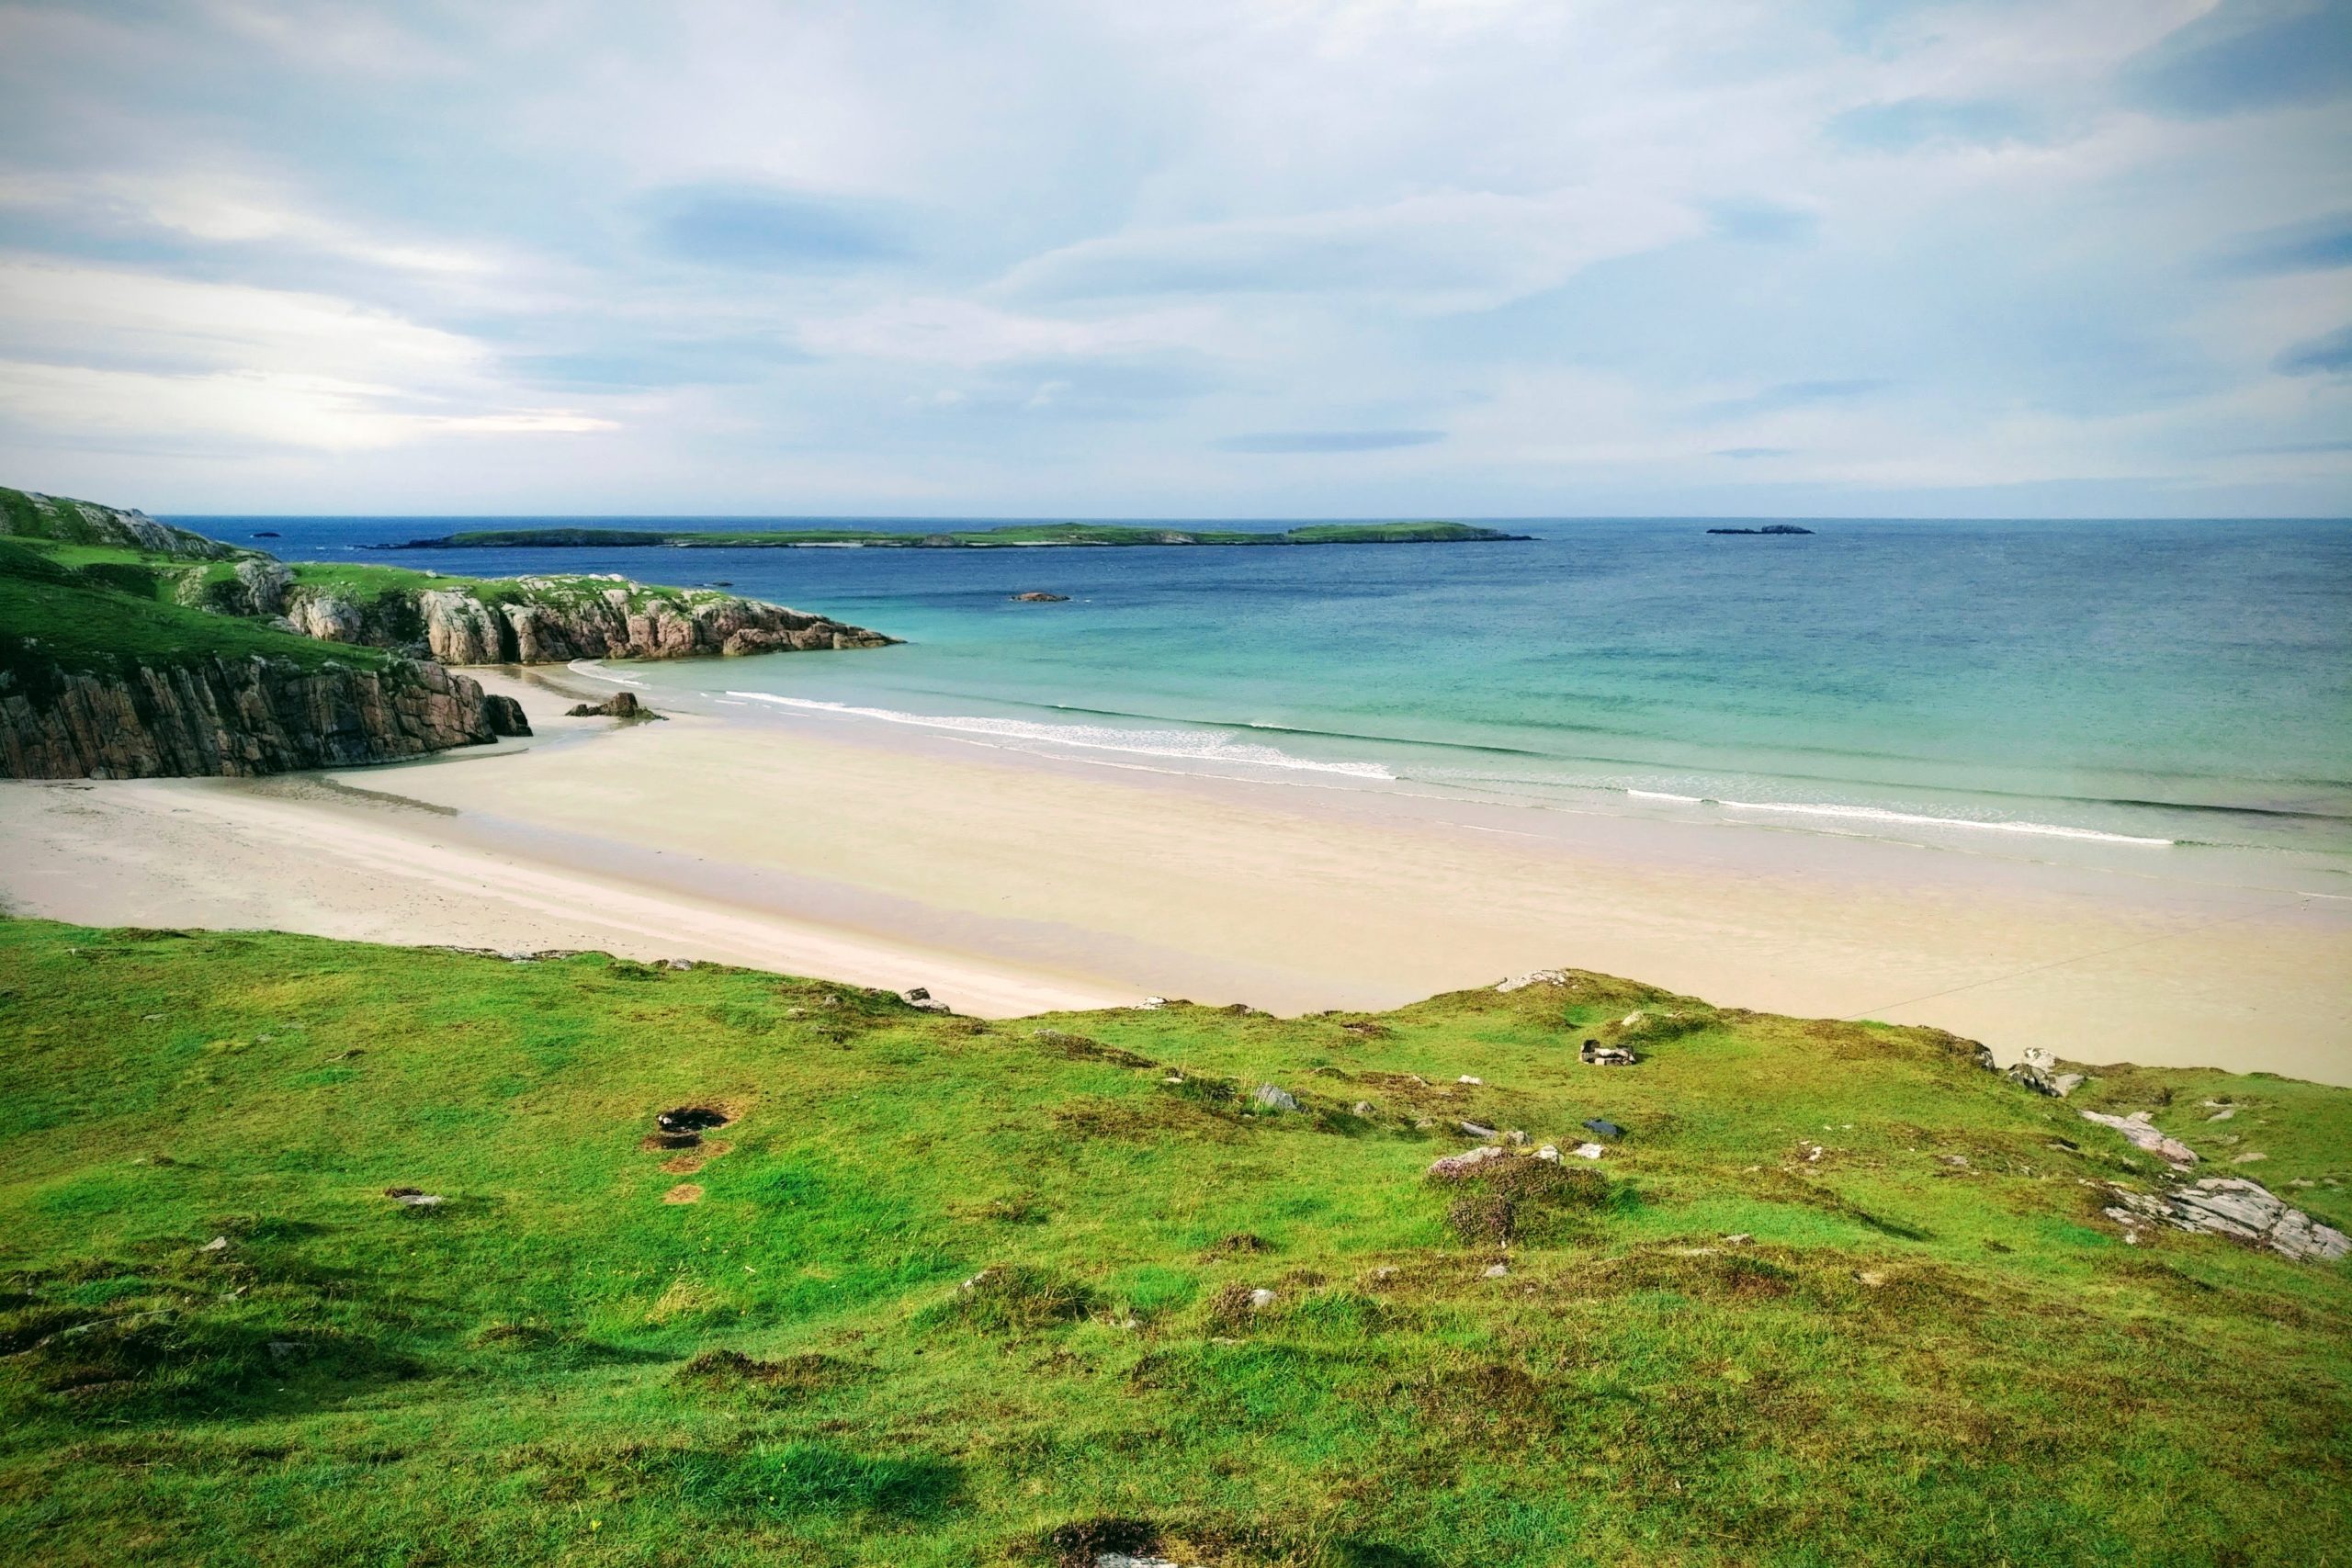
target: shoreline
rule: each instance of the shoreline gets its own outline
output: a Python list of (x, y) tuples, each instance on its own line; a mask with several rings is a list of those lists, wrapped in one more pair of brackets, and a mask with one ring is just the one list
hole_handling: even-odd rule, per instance
[(561, 716), (571, 701), (612, 690), (560, 671), (508, 673), (468, 671), (526, 705), (538, 737), (408, 764), (270, 779), (7, 785), (0, 799), (0, 897), (13, 911), (93, 923), (269, 927), (415, 944), (604, 948), (633, 957), (698, 957), (901, 990), (922, 985), (956, 1010), (994, 1017), (1131, 1003), (1151, 994), (1296, 1012), (1387, 1008), (1543, 966), (1598, 969), (1753, 1010), (1935, 1025), (1986, 1042), (2006, 1063), (2036, 1045), (2075, 1061), (2222, 1066), (2352, 1084), (2352, 905), (2257, 889), (2153, 883), (2093, 867), (2043, 865), (1867, 840), (1572, 813), (1347, 788), (1300, 787), (1035, 752), (824, 712), (674, 712), (671, 722), (625, 728)]

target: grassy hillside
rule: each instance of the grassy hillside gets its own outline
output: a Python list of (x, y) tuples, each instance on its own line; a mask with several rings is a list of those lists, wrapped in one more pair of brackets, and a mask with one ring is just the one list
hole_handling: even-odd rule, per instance
[(0, 536), (54, 544), (119, 546), (192, 559), (230, 558), (250, 553), (187, 530), (160, 524), (138, 512), (0, 486)]
[[(2158, 1176), (2117, 1136), (1971, 1064), (1965, 1044), (1932, 1032), (1735, 1014), (1602, 977), (1444, 997), (1392, 1014), (1288, 1020), (1183, 1006), (989, 1024), (922, 1013), (886, 995), (744, 971), (424, 953), (278, 935), (100, 931), (0, 922), (0, 1540), (40, 1562), (1052, 1563), (1152, 1542), (1185, 1564), (2312, 1562), (2352, 1555), (2352, 1274), (2167, 1231), (2125, 1246), (2097, 1185)], [(2119, 1069), (2077, 1101), (2141, 1110), (2217, 1159), (2259, 1151), (2263, 1180), (2339, 1226), (2352, 1220), (2352, 1093), (2265, 1077)], [(1598, 1164), (1513, 1157), (1491, 1179), (1449, 1185), (1424, 1175), (1469, 1119), (1569, 1149), (1595, 1117), (1623, 1125)], [(655, 1147), (659, 1111), (723, 1111), (698, 1146)], [(1577, 1043), (1604, 1033), (1645, 1054), (1631, 1069), (1579, 1066)], [(1261, 1082), (1295, 1096), (1295, 1111), (1257, 1103)]]
[(628, 530), (569, 527), (466, 531), (392, 547), (809, 547), (853, 546), (891, 548), (1183, 546), (1254, 546), (1500, 541), (1521, 536), (1451, 522), (1410, 523), (1314, 525), (1280, 533), (1069, 523), (1009, 525), (994, 528), (923, 534), (845, 528), (721, 531), (701, 530)]
[(82, 671), (122, 672), (137, 666), (179, 664), (209, 659), (261, 656), (288, 660), (311, 670), (334, 662), (347, 667), (378, 668), (387, 657), (375, 649), (327, 644), (253, 621), (234, 619), (181, 606), (158, 596), (161, 579), (148, 557), (111, 547), (76, 546), (47, 550), (14, 540), (0, 540), (0, 668), (23, 671), (54, 668)]

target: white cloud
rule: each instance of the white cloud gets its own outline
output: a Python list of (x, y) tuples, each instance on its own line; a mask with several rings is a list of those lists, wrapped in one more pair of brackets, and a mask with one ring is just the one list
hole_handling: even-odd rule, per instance
[(327, 296), (167, 278), (121, 270), (49, 265), (0, 261), (0, 406), (23, 423), (70, 438), (78, 433), (145, 434), (167, 445), (212, 434), (260, 445), (333, 449), (392, 445), (435, 432), (529, 434), (615, 429), (616, 423), (577, 411), (514, 406), (513, 394), (497, 385), (485, 350), (469, 339)]

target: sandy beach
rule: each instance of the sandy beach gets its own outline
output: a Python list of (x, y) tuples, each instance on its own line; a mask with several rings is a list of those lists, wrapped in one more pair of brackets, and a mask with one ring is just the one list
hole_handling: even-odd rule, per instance
[(2352, 903), (1863, 841), (1249, 782), (1046, 756), (824, 716), (691, 714), (636, 727), (561, 717), (577, 679), (490, 679), (529, 708), (537, 739), (390, 768), (258, 780), (0, 785), (0, 896), (13, 912), (96, 923), (280, 928), (375, 941), (524, 949), (563, 947), (722, 961), (896, 988), (923, 986), (957, 1009), (991, 1017), (1133, 1002), (1151, 994), (1283, 1011), (1392, 1006), (1547, 964), (1598, 968), (1752, 1010), (1933, 1024), (1985, 1041), (2006, 1060), (2036, 1044), (2077, 1060), (2213, 1066), (2352, 1083)]

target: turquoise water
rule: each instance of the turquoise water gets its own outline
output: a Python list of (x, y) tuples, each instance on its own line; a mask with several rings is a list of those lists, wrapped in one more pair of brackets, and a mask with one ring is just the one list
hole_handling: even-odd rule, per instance
[[(1513, 523), (1539, 538), (1518, 544), (1245, 549), (413, 552), (383, 558), (454, 571), (609, 570), (655, 581), (711, 581), (885, 630), (910, 646), (867, 654), (639, 667), (618, 672), (655, 692), (703, 694), (756, 712), (810, 705), (1073, 756), (1357, 787), (1386, 786), (1583, 810), (1699, 815), (1789, 830), (1863, 834), (2030, 856), (2095, 854), (2165, 873), (2194, 869), (2201, 851), (2230, 853), (2229, 877), (2331, 894), (2352, 892), (2352, 525), (2321, 522), (1820, 522), (1811, 537), (1714, 536), (1690, 519)], [(463, 525), (449, 519), (237, 520), (179, 519), (236, 542), (266, 526), (287, 557), (330, 557)], [(1006, 595), (1033, 588), (1069, 594), (1063, 604), (1012, 604)]]

